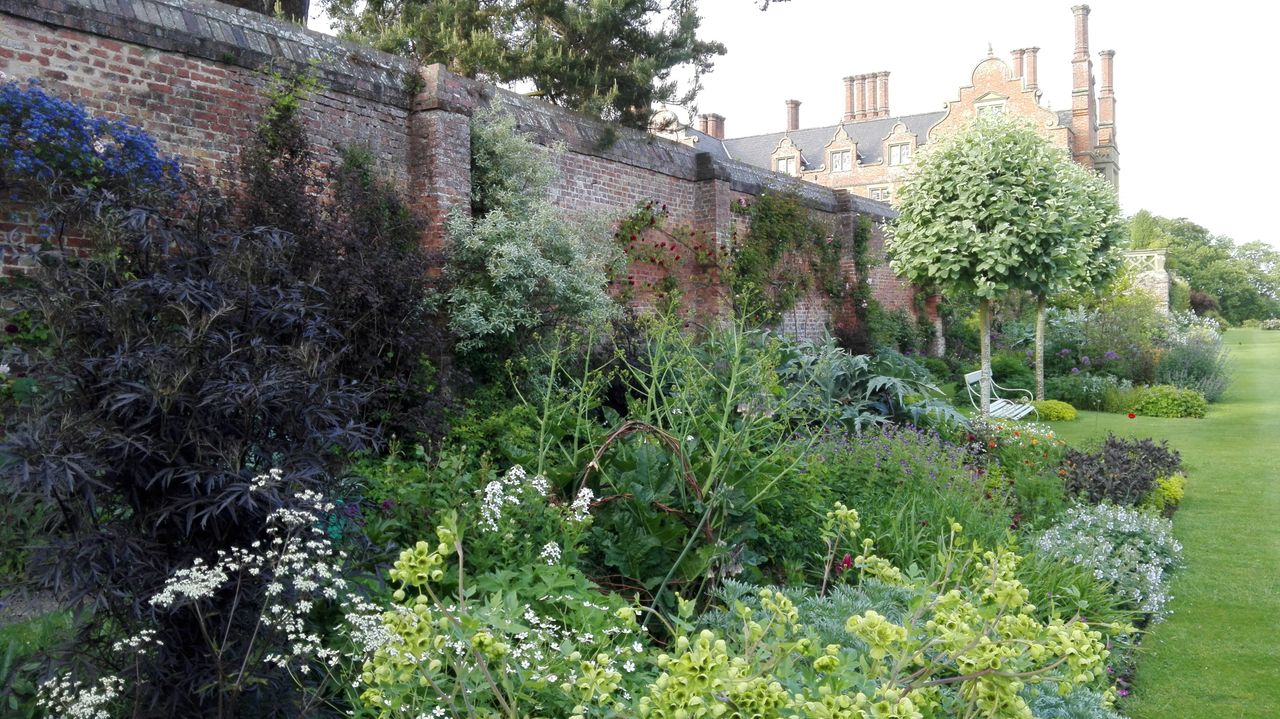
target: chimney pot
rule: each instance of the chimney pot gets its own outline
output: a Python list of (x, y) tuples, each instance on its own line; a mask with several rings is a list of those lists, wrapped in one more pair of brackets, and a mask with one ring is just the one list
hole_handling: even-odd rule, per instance
[(867, 77), (865, 74), (855, 76), (856, 88), (856, 94), (855, 119), (860, 121), (867, 118), (867, 102), (868, 100), (866, 83)]
[(708, 129), (707, 134), (716, 139), (724, 140), (724, 128), (725, 120), (724, 116), (714, 113), (708, 114)]
[(1087, 5), (1072, 6), (1075, 22), (1075, 55), (1074, 59), (1086, 59), (1089, 53), (1088, 30), (1088, 16), (1091, 8)]
[(797, 100), (786, 100), (787, 116), (787, 131), (791, 132), (799, 129), (799, 109), (801, 102)]
[(1036, 47), (1032, 47), (1024, 49), (1024, 88), (1030, 90), (1035, 91), (1038, 98), (1038, 62), (1037, 53), (1040, 48)]
[(889, 71), (882, 71), (877, 74), (879, 85), (879, 94), (880, 116), (885, 117), (889, 116)]
[(878, 74), (873, 73), (868, 75), (866, 79), (868, 87), (868, 95), (867, 118), (876, 118), (880, 116), (880, 103), (878, 91)]
[(708, 131), (708, 114), (699, 114), (697, 128), (699, 132), (706, 134)]

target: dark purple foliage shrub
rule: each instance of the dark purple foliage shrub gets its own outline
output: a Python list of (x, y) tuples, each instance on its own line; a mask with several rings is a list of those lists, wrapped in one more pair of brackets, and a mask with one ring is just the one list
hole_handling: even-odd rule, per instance
[(1094, 504), (1106, 501), (1121, 505), (1137, 505), (1154, 489), (1156, 479), (1177, 473), (1181, 467), (1180, 455), (1163, 441), (1157, 444), (1153, 439), (1123, 439), (1110, 433), (1098, 449), (1092, 452), (1069, 449), (1064, 457), (1063, 474), (1068, 492)]

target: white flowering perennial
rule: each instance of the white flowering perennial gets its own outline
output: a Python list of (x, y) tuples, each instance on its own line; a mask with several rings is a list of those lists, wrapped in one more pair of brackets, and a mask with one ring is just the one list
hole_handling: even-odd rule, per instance
[(561, 549), (558, 543), (554, 542), (549, 542), (543, 546), (538, 558), (545, 560), (548, 565), (553, 565), (559, 563), (561, 556)]
[(1037, 539), (1036, 547), (1051, 557), (1089, 568), (1097, 579), (1110, 582), (1121, 595), (1140, 611), (1149, 613), (1156, 622), (1168, 616), (1168, 605), (1172, 597), (1168, 590), (1168, 572), (1180, 564), (1182, 545), (1173, 537), (1171, 520), (1133, 508), (1104, 504), (1076, 506), (1068, 511), (1063, 521), (1047, 530)]
[(595, 499), (594, 493), (589, 487), (583, 486), (578, 493), (570, 507), (572, 520), (579, 523), (585, 521), (589, 514), (593, 503)]
[(62, 675), (41, 685), (36, 705), (51, 719), (111, 719), (112, 715), (111, 709), (124, 692), (124, 680), (114, 676), (106, 676), (99, 679), (97, 684), (86, 685), (72, 679), (67, 675)]
[(522, 466), (515, 465), (501, 478), (488, 483), (481, 492), (481, 525), (483, 529), (492, 532), (498, 531), (505, 507), (509, 505), (517, 507), (520, 503), (520, 494), (525, 485), (526, 473)]

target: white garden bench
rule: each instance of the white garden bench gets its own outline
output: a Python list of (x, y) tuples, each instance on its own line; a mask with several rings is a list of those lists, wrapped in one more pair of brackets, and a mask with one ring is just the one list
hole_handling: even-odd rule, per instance
[[(992, 379), (991, 384), (991, 397), (989, 413), (991, 417), (1014, 420), (1021, 419), (1034, 412), (1038, 420), (1038, 412), (1031, 403), (1034, 398), (1033, 392), (1023, 389), (1013, 389), (1000, 386)], [(980, 411), (981, 404), (981, 370), (965, 374), (964, 379), (971, 402), (974, 408)], [(997, 391), (1008, 396), (1001, 397)]]

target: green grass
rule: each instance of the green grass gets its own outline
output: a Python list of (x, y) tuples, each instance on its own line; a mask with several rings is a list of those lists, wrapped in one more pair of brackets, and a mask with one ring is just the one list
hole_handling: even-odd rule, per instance
[(1127, 436), (1164, 438), (1181, 453), (1189, 476), (1188, 494), (1175, 519), (1175, 534), (1183, 542), (1186, 565), (1173, 579), (1174, 616), (1153, 628), (1145, 641), (1133, 698), (1124, 708), (1133, 719), (1247, 719), (1280, 718), (1280, 453), (1280, 331), (1230, 330), (1225, 337), (1232, 351), (1233, 383), (1221, 402), (1213, 405), (1205, 419), (1163, 419), (1081, 412), (1078, 421), (1053, 423), (1060, 436), (1074, 444), (1105, 436), (1108, 431)]

